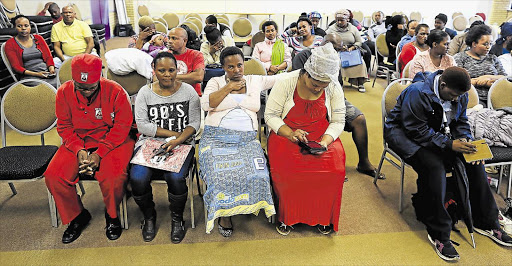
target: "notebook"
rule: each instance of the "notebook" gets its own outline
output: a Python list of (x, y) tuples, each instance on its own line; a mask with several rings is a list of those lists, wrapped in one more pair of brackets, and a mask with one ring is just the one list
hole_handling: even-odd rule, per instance
[(467, 163), (483, 160), (488, 160), (493, 158), (493, 155), (488, 145), (483, 138), (479, 140), (476, 140), (471, 142), (472, 144), (476, 146), (477, 152), (470, 154), (468, 154), (464, 153), (463, 155)]

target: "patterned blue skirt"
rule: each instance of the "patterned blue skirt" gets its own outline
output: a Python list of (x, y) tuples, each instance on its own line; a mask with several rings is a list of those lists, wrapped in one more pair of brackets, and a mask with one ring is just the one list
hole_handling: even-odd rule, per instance
[(204, 200), (207, 210), (207, 221), (206, 232), (210, 233), (214, 226), (215, 219), (219, 217), (227, 217), (240, 214), (258, 214), (260, 209), (264, 209), (266, 216), (269, 217), (275, 213), (271, 190), (269, 172), (266, 159), (260, 144), (256, 137), (256, 131), (239, 131), (206, 125), (199, 146), (199, 153), (200, 175), (202, 179), (207, 185), (207, 189), (204, 195)]

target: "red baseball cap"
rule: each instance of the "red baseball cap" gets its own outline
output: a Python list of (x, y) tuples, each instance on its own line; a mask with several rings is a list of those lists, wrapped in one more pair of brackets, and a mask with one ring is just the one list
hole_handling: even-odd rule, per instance
[(100, 80), (102, 69), (102, 60), (97, 56), (89, 54), (80, 54), (73, 57), (71, 64), (72, 73), (72, 77), (75, 82), (87, 84), (92, 84)]

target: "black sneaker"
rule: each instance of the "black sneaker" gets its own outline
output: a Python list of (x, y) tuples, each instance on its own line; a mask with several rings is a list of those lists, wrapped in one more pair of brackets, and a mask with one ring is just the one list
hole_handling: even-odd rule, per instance
[(497, 243), (503, 246), (510, 247), (512, 247), (512, 239), (502, 228), (489, 230), (484, 230), (476, 228), (474, 228), (474, 231), (482, 235), (487, 236)]
[(444, 260), (449, 261), (455, 261), (460, 259), (460, 257), (454, 246), (453, 246), (451, 241), (441, 242), (438, 240), (433, 240), (429, 234), (428, 238), (434, 247), (436, 252), (438, 256)]

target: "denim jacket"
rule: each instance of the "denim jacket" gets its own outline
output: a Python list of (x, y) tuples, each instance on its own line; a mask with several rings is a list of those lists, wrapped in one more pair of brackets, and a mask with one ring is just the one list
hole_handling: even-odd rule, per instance
[(415, 77), (412, 84), (405, 89), (397, 99), (397, 103), (386, 119), (384, 127), (384, 137), (389, 146), (402, 157), (408, 158), (414, 155), (421, 147), (428, 148), (440, 151), (451, 150), (452, 144), (452, 139), (464, 138), (468, 139), (472, 139), (470, 128), (466, 114), (466, 110), (468, 101), (468, 94), (466, 93), (460, 96), (457, 101), (452, 101), (452, 108), (454, 116), (449, 125), (452, 138), (443, 133), (443, 109), (440, 99), (434, 94), (434, 78), (439, 75), (444, 71), (440, 70), (433, 73), (418, 73)]

